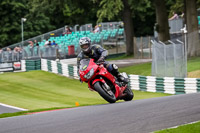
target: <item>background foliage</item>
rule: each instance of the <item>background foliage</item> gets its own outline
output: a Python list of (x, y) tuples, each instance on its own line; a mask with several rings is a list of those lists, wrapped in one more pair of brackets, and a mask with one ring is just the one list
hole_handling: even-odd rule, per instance
[[(25, 17), (27, 20), (24, 24), (24, 40), (47, 32), (53, 30), (57, 29), (66, 25), (74, 25), (78, 24), (80, 25), (90, 23), (94, 25), (98, 22), (118, 21), (122, 21), (122, 15), (123, 5), (122, 0), (90, 0), (86, 1), (78, 0), (34, 0), (30, 1), (26, 0), (19, 0), (15, 1), (11, 0), (0, 0), (0, 19), (1, 17), (0, 26), (0, 47), (7, 46), (21, 41), (21, 18)], [(153, 29), (155, 22), (155, 9), (152, 3), (152, 0), (142, 0), (144, 1), (136, 0), (129, 0), (130, 5), (131, 5), (133, 24), (135, 36), (153, 35)], [(166, 4), (169, 16), (170, 16), (174, 10), (180, 14), (183, 9), (183, 0), (166, 0)], [(197, 0), (197, 7), (200, 7), (200, 0)]]

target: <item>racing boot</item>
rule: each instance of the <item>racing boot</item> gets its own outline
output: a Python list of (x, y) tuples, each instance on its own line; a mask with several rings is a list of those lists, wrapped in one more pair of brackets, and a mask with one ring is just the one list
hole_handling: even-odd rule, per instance
[(118, 81), (123, 82), (126, 84), (128, 84), (128, 79), (127, 79), (120, 74), (118, 70), (118, 68), (115, 64), (111, 65), (113, 66), (113, 70), (111, 72), (112, 75), (116, 77)]

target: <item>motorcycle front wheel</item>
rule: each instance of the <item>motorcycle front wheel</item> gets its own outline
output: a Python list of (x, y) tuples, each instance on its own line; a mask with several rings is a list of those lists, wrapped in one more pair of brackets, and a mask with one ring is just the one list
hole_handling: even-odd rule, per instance
[(114, 93), (110, 90), (107, 89), (105, 85), (101, 82), (96, 82), (94, 85), (95, 90), (107, 101), (110, 103), (115, 103), (116, 102), (116, 98)]

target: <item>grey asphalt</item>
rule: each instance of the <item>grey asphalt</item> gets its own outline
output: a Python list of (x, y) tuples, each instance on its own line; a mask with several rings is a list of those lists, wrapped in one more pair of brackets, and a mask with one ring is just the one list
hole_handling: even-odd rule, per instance
[(119, 67), (124, 67), (133, 65), (138, 64), (150, 62), (153, 60), (151, 59), (125, 59), (121, 60), (112, 60), (108, 62), (111, 64), (115, 64)]
[(81, 107), (70, 109), (61, 110), (34, 114), (0, 119), (0, 133), (146, 133), (161, 129), (167, 128), (196, 121), (200, 120), (200, 93), (196, 93), (194, 94), (187, 94), (148, 99), (144, 100), (140, 100), (110, 104), (91, 106)]
[[(121, 60), (115, 60), (107, 61), (111, 64), (115, 64), (119, 67), (131, 66), (131, 65), (143, 63), (151, 62), (153, 60), (151, 59), (125, 59)], [(60, 62), (73, 65), (77, 65), (77, 58), (72, 58), (70, 59), (65, 59), (60, 61)]]
[(6, 113), (10, 113), (17, 112), (22, 111), (17, 109), (16, 109), (8, 107), (7, 107), (0, 105), (0, 114)]

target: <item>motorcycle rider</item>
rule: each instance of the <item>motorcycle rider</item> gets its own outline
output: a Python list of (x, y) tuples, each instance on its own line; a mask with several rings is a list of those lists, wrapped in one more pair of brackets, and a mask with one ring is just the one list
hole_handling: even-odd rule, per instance
[[(90, 38), (86, 37), (82, 37), (79, 41), (80, 49), (81, 47), (81, 52), (78, 54), (77, 59), (77, 72), (79, 76), (79, 69), (80, 61), (83, 59), (91, 58), (94, 59), (94, 62), (99, 63), (103, 63), (104, 67), (114, 76), (119, 80), (117, 81), (125, 82), (123, 83), (128, 83), (127, 79), (126, 79), (119, 73), (118, 68), (115, 64), (109, 64), (109, 62), (105, 61), (106, 56), (107, 58), (108, 52), (108, 51), (103, 48), (99, 45), (96, 44), (92, 45), (91, 46), (91, 42)], [(82, 82), (80, 78), (79, 80)]]

